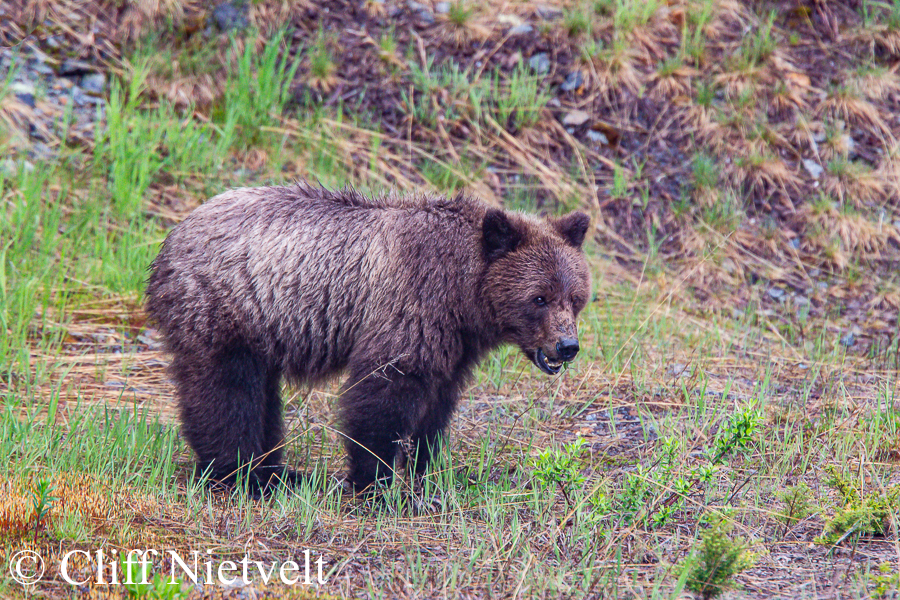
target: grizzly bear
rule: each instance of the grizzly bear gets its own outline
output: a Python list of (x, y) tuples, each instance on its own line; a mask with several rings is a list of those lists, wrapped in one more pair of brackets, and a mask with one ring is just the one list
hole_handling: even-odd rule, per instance
[(392, 478), (394, 460), (405, 446), (417, 474), (423, 473), (457, 405), (459, 394), (477, 363), (491, 350), (505, 343), (517, 345), (542, 372), (553, 376), (579, 351), (575, 320), (590, 298), (590, 274), (582, 248), (590, 218), (581, 212), (544, 220), (498, 209), (470, 197), (366, 197), (355, 190), (331, 191), (301, 183), (293, 186), (236, 189), (217, 196), (199, 207), (170, 232), (151, 268), (146, 296), (148, 314), (158, 325), (172, 358), (170, 373), (176, 387), (184, 435), (199, 458), (198, 468), (211, 471), (213, 479), (233, 482), (238, 469), (247, 466), (251, 483), (264, 491), (281, 474), (298, 477), (281, 464), (284, 437), (280, 386), (283, 378), (292, 383), (312, 384), (346, 371), (348, 375), (339, 399), (340, 425), (349, 459), (347, 482), (357, 491)]

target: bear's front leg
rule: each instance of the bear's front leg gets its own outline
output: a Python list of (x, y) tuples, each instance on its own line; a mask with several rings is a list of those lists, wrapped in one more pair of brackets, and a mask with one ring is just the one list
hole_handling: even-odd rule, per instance
[(404, 440), (411, 435), (413, 424), (417, 422), (428, 403), (428, 389), (422, 378), (397, 372), (385, 373), (385, 369), (355, 369), (341, 396), (341, 420), (349, 462), (347, 479), (357, 493), (377, 482), (390, 486), (394, 473), (394, 460)]
[(415, 462), (415, 473), (419, 476), (424, 475), (431, 460), (440, 450), (448, 424), (458, 402), (458, 395), (457, 387), (451, 383), (443, 386), (438, 386), (431, 398), (431, 402), (426, 407), (421, 417), (415, 426), (412, 437), (412, 449)]

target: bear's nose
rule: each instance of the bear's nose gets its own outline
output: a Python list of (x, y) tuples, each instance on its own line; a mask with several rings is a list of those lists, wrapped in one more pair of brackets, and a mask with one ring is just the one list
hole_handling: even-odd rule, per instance
[(571, 338), (564, 338), (557, 343), (556, 348), (560, 359), (564, 361), (569, 361), (573, 359), (579, 351), (580, 347), (577, 339)]

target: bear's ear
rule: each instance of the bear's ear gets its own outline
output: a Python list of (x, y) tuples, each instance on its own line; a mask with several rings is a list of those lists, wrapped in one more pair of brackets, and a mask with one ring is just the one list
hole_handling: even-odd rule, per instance
[(590, 217), (584, 213), (575, 211), (557, 219), (553, 219), (552, 223), (557, 232), (573, 247), (580, 249), (583, 243), (590, 224)]
[(516, 249), (523, 239), (523, 233), (516, 227), (502, 210), (490, 209), (486, 212), (483, 222), (483, 243), (484, 251), (488, 261), (492, 261)]

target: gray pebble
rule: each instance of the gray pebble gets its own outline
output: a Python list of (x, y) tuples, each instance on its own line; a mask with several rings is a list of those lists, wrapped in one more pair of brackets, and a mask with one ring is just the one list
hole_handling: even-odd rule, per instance
[(93, 72), (96, 70), (93, 66), (86, 62), (74, 59), (66, 59), (59, 67), (59, 74), (66, 77), (79, 76)]
[(225, 32), (235, 30), (241, 30), (249, 27), (249, 21), (247, 16), (245, 7), (226, 2), (216, 6), (212, 13), (211, 17), (216, 27), (221, 31)]
[(435, 20), (434, 16), (428, 7), (420, 3), (413, 0), (407, 0), (407, 8), (414, 13), (418, 20), (427, 25), (433, 24)]
[(768, 295), (772, 298), (778, 300), (782, 299), (785, 295), (785, 291), (779, 287), (772, 287), (767, 290)]
[(449, 13), (450, 9), (450, 3), (445, 1), (441, 1), (443, 2), (438, 2), (435, 6), (435, 12), (439, 14), (445, 14)]
[(587, 135), (588, 139), (600, 145), (608, 145), (609, 141), (607, 137), (601, 132), (596, 131), (592, 130), (588, 130)]
[(547, 20), (552, 20), (560, 18), (563, 14), (561, 10), (557, 8), (549, 6), (543, 5), (537, 7), (536, 12), (537, 16), (542, 19)]
[(574, 71), (569, 73), (560, 88), (561, 90), (566, 92), (573, 91), (581, 87), (584, 82), (584, 75), (579, 71)]
[(819, 179), (823, 172), (824, 168), (812, 159), (802, 159), (802, 163), (807, 172), (811, 175), (813, 179)]
[(54, 154), (50, 147), (46, 144), (42, 142), (35, 142), (29, 150), (28, 154), (36, 160), (45, 161), (53, 158)]
[(687, 364), (679, 363), (675, 363), (667, 370), (667, 374), (676, 377), (690, 377), (692, 370)]
[(100, 96), (104, 94), (106, 81), (104, 73), (94, 73), (89, 75), (85, 75), (81, 80), (81, 87), (86, 94), (93, 96)]
[(855, 344), (855, 336), (853, 332), (850, 332), (840, 338), (840, 344), (844, 346), (849, 348)]
[(30, 108), (35, 108), (35, 95), (28, 93), (17, 93), (15, 95), (18, 100)]
[(550, 70), (550, 59), (546, 53), (537, 53), (529, 59), (529, 65), (532, 70), (539, 74), (547, 74)]
[(588, 112), (579, 110), (573, 110), (565, 115), (562, 122), (565, 126), (573, 127), (577, 127), (587, 123), (590, 119), (590, 115)]
[(9, 158), (0, 161), (0, 178), (5, 179), (9, 179), (18, 176), (20, 169), (27, 173), (33, 172), (35, 167), (32, 163), (26, 160), (16, 160)]
[(525, 23), (511, 28), (507, 33), (511, 36), (515, 36), (529, 34), (533, 32), (533, 27), (529, 24)]
[(8, 87), (8, 91), (14, 94), (19, 95), (19, 94), (26, 95), (35, 95), (35, 87), (32, 83), (26, 82), (18, 81), (13, 83)]

